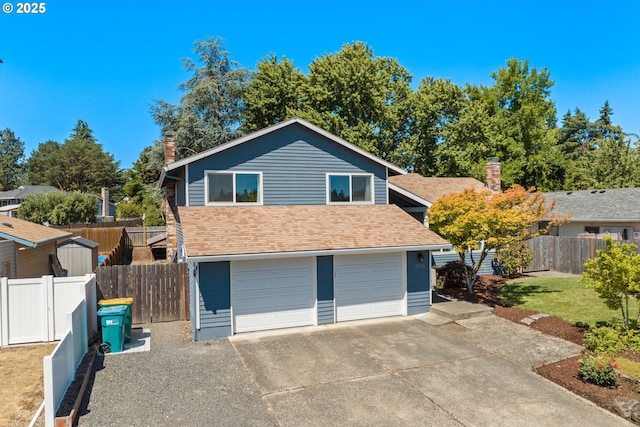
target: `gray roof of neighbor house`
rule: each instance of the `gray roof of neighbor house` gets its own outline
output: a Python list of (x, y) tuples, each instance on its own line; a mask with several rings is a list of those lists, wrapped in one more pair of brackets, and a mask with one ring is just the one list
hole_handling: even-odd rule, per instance
[(31, 222), (3, 215), (0, 219), (0, 239), (10, 240), (28, 247), (36, 247), (41, 244), (65, 238), (71, 236), (71, 232), (60, 230)]
[(16, 189), (8, 191), (0, 192), (0, 200), (25, 199), (28, 195), (36, 193), (45, 193), (53, 191), (60, 191), (56, 187), (50, 186), (46, 186), (24, 185), (26, 186), (21, 186)]
[(623, 189), (608, 189), (552, 192), (544, 194), (548, 201), (555, 199), (554, 213), (563, 216), (571, 214), (570, 221), (633, 222), (640, 222), (640, 188), (625, 188)]

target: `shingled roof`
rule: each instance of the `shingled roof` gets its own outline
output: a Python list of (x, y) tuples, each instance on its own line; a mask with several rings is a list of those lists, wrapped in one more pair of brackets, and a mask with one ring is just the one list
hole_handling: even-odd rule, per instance
[(418, 222), (394, 205), (342, 206), (309, 206), (199, 207), (178, 207), (187, 257), (230, 257), (243, 254), (294, 253), (309, 251), (333, 251), (392, 248), (415, 250), (450, 246), (444, 239)]
[(63, 239), (72, 235), (72, 233), (23, 220), (6, 216), (0, 216), (0, 238), (14, 241), (25, 246), (34, 247), (52, 241)]
[(614, 222), (618, 221), (625, 222), (640, 222), (640, 188), (626, 188), (624, 189), (608, 189), (555, 192), (543, 193), (547, 200), (555, 199), (556, 203), (552, 213), (564, 216), (571, 214), (569, 221), (593, 221)]
[(459, 193), (468, 188), (471, 188), (477, 191), (487, 190), (488, 188), (481, 182), (474, 178), (466, 177), (455, 178), (437, 177), (425, 177), (417, 173), (409, 173), (405, 175), (390, 176), (389, 181), (393, 184), (427, 201), (432, 204), (442, 197), (451, 194)]

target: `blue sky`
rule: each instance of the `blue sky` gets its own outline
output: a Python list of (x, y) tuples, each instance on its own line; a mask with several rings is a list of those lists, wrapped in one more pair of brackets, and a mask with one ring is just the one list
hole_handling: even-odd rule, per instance
[(138, 0), (46, 1), (44, 14), (16, 14), (17, 2), (12, 0), (13, 12), (0, 14), (0, 100), (0, 128), (10, 128), (25, 142), (27, 156), (41, 143), (50, 139), (63, 143), (79, 118), (88, 122), (100, 144), (126, 167), (130, 167), (141, 151), (161, 135), (148, 110), (156, 99), (177, 103), (182, 93), (176, 87), (190, 76), (183, 70), (181, 58), (192, 56), (193, 42), (211, 35), (224, 38), (232, 58), (253, 71), (257, 61), (271, 53), (287, 56), (304, 72), (315, 57), (340, 50), (343, 43), (362, 40), (373, 48), (375, 55), (395, 57), (413, 76), (414, 88), (426, 76), (448, 78), (457, 83), (492, 84), (490, 73), (505, 65), (507, 58), (529, 59), (531, 66), (547, 67), (555, 84), (551, 91), (560, 117), (569, 109), (580, 108), (594, 121), (606, 99), (614, 109), (613, 120), (629, 133), (640, 133), (640, 32), (638, 28), (640, 1), (373, 1), (218, 1)]

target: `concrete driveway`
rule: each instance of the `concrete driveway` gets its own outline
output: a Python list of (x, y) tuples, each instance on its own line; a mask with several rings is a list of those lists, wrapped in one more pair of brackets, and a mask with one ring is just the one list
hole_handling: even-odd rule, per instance
[(557, 386), (534, 373), (532, 367), (581, 353), (581, 347), (491, 315), (435, 326), (428, 316), (348, 323), (326, 327), (283, 332), (240, 335), (229, 340), (255, 382), (264, 401), (281, 426), (372, 425), (494, 426), (499, 425), (519, 426), (546, 425), (580, 426), (595, 425), (629, 425), (626, 421)]

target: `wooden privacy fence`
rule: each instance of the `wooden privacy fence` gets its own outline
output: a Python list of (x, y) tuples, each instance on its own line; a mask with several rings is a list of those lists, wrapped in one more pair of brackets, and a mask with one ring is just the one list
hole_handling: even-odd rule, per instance
[[(598, 249), (607, 249), (603, 240), (598, 239), (571, 237), (545, 236), (539, 236), (532, 239), (528, 242), (533, 251), (533, 261), (525, 272), (545, 271), (549, 270), (572, 274), (581, 274), (584, 270), (584, 264), (587, 260), (596, 256)], [(636, 241), (637, 246), (640, 243)]]
[(124, 297), (133, 297), (134, 301), (132, 309), (133, 323), (148, 323), (181, 320), (189, 320), (189, 291), (188, 268), (186, 262), (177, 264), (160, 264), (101, 266), (96, 269), (96, 277), (97, 285), (104, 299)]
[(145, 234), (147, 239), (154, 237), (161, 234), (166, 233), (166, 226), (155, 226), (153, 227), (127, 227), (127, 233), (131, 241), (132, 247), (145, 247)]

